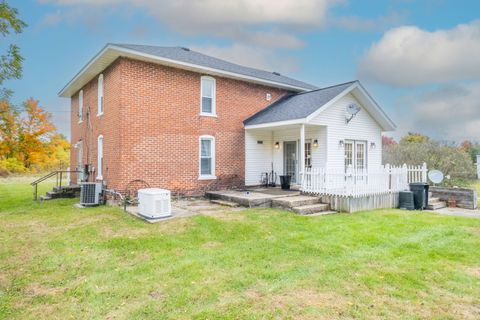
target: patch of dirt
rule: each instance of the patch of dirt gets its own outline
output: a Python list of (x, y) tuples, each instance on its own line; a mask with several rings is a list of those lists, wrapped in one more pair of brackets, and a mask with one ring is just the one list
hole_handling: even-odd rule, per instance
[(242, 221), (246, 220), (246, 216), (238, 211), (242, 211), (243, 208), (239, 210), (238, 209), (234, 209), (227, 211), (203, 212), (200, 214), (211, 217), (224, 221)]
[(156, 290), (151, 292), (150, 291), (149, 295), (152, 299), (157, 300), (163, 300), (165, 297), (165, 295), (162, 290)]
[[(263, 308), (268, 308), (273, 315), (279, 312), (284, 315), (293, 315), (295, 319), (331, 319), (346, 318), (343, 314), (350, 306), (347, 300), (343, 297), (332, 292), (319, 292), (312, 289), (294, 289), (288, 292), (276, 293), (262, 293), (253, 288), (249, 288), (244, 293), (245, 298), (254, 302)], [(317, 314), (313, 315), (306, 313), (306, 309), (319, 309), (324, 315)]]
[(101, 233), (103, 237), (108, 238), (123, 237), (127, 237), (131, 239), (134, 239), (146, 234), (150, 232), (148, 229), (127, 227), (123, 228), (115, 228), (115, 229), (108, 225), (106, 225), (101, 228), (100, 233)]
[(205, 248), (215, 248), (219, 247), (223, 245), (221, 242), (215, 241), (210, 241), (205, 243), (200, 247)]
[(471, 267), (466, 269), (467, 273), (476, 277), (479, 277), (480, 279), (480, 267)]
[(65, 288), (53, 287), (48, 287), (38, 283), (30, 283), (25, 289), (25, 293), (30, 296), (51, 296), (63, 294), (65, 292)]

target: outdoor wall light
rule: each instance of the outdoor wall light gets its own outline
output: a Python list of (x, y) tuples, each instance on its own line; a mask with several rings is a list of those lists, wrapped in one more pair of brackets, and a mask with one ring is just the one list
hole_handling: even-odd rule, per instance
[(316, 139), (314, 139), (313, 143), (313, 147), (316, 148), (318, 147), (318, 140)]
[(275, 149), (279, 149), (280, 147), (280, 146), (279, 142), (275, 142)]
[(370, 148), (373, 149), (377, 148), (376, 147), (376, 146), (375, 142), (371, 142), (370, 144)]
[(339, 140), (339, 147), (342, 147), (340, 148), (344, 147), (344, 140)]

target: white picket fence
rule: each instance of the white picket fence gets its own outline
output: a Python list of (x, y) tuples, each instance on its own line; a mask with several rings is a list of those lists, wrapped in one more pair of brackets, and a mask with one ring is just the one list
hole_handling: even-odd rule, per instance
[(357, 197), (397, 192), (409, 189), (409, 183), (416, 182), (427, 182), (427, 167), (425, 163), (423, 165), (417, 166), (392, 166), (388, 165), (382, 166), (376, 170), (354, 170), (350, 167), (345, 170), (344, 168), (306, 168), (302, 179), (301, 190), (306, 193), (321, 195), (348, 196)]

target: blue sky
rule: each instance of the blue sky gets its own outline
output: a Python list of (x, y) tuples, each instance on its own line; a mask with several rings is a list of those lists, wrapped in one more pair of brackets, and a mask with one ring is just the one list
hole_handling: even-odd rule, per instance
[(408, 131), (421, 132), (442, 140), (480, 139), (480, 1), (414, 0), (356, 1), (350, 0), (240, 0), (236, 1), (208, 0), (201, 1), (127, 0), (24, 0), (8, 2), (19, 9), (21, 18), (29, 24), (22, 34), (10, 36), (0, 43), (0, 50), (4, 50), (7, 43), (14, 42), (19, 45), (25, 58), (23, 79), (7, 82), (6, 86), (14, 90), (14, 102), (18, 103), (30, 97), (38, 99), (45, 108), (53, 113), (55, 122), (60, 131), (69, 136), (69, 100), (57, 97), (58, 91), (108, 42), (147, 44), (166, 46), (186, 46), (199, 51), (242, 64), (279, 72), (319, 86), (326, 86), (358, 78), (398, 125), (397, 137)]

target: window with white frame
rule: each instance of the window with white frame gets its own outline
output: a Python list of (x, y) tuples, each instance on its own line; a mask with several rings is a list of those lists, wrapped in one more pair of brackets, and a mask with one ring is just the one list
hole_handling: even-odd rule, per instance
[(78, 121), (79, 123), (83, 121), (83, 90), (80, 90), (78, 99), (79, 101), (78, 117)]
[(100, 74), (98, 78), (98, 104), (97, 109), (98, 107), (97, 115), (102, 115), (104, 112), (104, 79), (103, 74)]
[(201, 76), (201, 115), (213, 116), (217, 115), (216, 114), (216, 105), (215, 101), (216, 89), (216, 82), (214, 78), (206, 76)]
[(215, 140), (213, 136), (200, 136), (200, 167), (199, 169), (200, 179), (215, 179)]
[(104, 136), (100, 135), (97, 140), (97, 179), (103, 179), (103, 137)]

